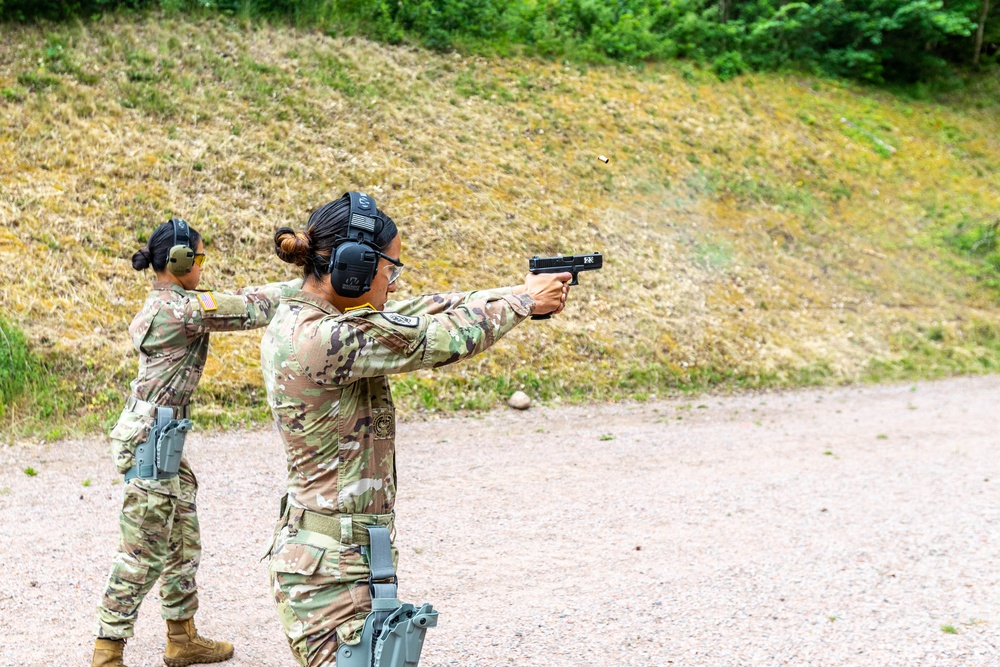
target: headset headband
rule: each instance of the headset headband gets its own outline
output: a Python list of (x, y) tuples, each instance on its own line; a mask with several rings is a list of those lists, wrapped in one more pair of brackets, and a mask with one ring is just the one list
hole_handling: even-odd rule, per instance
[(379, 219), (375, 199), (363, 193), (357, 192), (349, 192), (350, 205), (349, 222), (347, 237), (352, 240), (357, 240), (374, 246), (376, 231), (376, 223)]
[(173, 226), (173, 246), (181, 245), (181, 246), (190, 248), (190, 236), (188, 223), (182, 219), (174, 218), (170, 220)]

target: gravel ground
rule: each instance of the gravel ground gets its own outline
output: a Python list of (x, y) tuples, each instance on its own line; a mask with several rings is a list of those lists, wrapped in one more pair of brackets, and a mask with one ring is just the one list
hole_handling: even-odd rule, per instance
[[(625, 404), (494, 412), (481, 418), (454, 418), (400, 425), (398, 517), (402, 594), (407, 601), (432, 601), (441, 612), (440, 625), (429, 632), (423, 666), (539, 665), (548, 667), (590, 665), (1000, 665), (1000, 409), (1000, 376), (927, 383)], [(94, 613), (114, 547), (120, 493), (103, 439), (0, 448), (0, 620), (0, 665), (83, 665), (89, 660)], [(204, 539), (199, 626), (206, 634), (235, 642), (235, 666), (294, 666), (268, 596), (266, 567), (257, 561), (269, 536), (283, 477), (283, 456), (275, 433), (262, 431), (192, 436), (188, 452), (201, 484), (199, 513)], [(163, 629), (155, 595), (148, 597), (127, 654), (131, 666), (162, 664)]]

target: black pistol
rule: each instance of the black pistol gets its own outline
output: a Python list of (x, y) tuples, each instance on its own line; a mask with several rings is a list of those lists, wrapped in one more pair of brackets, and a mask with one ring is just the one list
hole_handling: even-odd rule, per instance
[[(571, 272), (572, 280), (568, 285), (573, 286), (578, 285), (578, 273), (582, 271), (599, 270), (603, 265), (602, 253), (596, 252), (590, 254), (549, 257), (540, 257), (536, 255), (529, 260), (529, 272), (536, 274)], [(551, 314), (531, 315), (532, 320), (550, 319)]]

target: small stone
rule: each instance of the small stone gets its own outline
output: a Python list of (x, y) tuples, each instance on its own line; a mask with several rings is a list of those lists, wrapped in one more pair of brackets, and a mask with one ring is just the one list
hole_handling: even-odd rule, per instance
[(516, 391), (508, 400), (508, 405), (512, 408), (520, 410), (524, 410), (531, 407), (531, 399), (522, 391)]

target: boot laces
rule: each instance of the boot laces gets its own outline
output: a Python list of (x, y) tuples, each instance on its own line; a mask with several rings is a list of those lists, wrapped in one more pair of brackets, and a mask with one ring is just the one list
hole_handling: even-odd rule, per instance
[(217, 642), (214, 640), (206, 638), (200, 635), (196, 628), (194, 631), (194, 635), (191, 639), (192, 642), (198, 643), (207, 648), (212, 649), (216, 648)]

